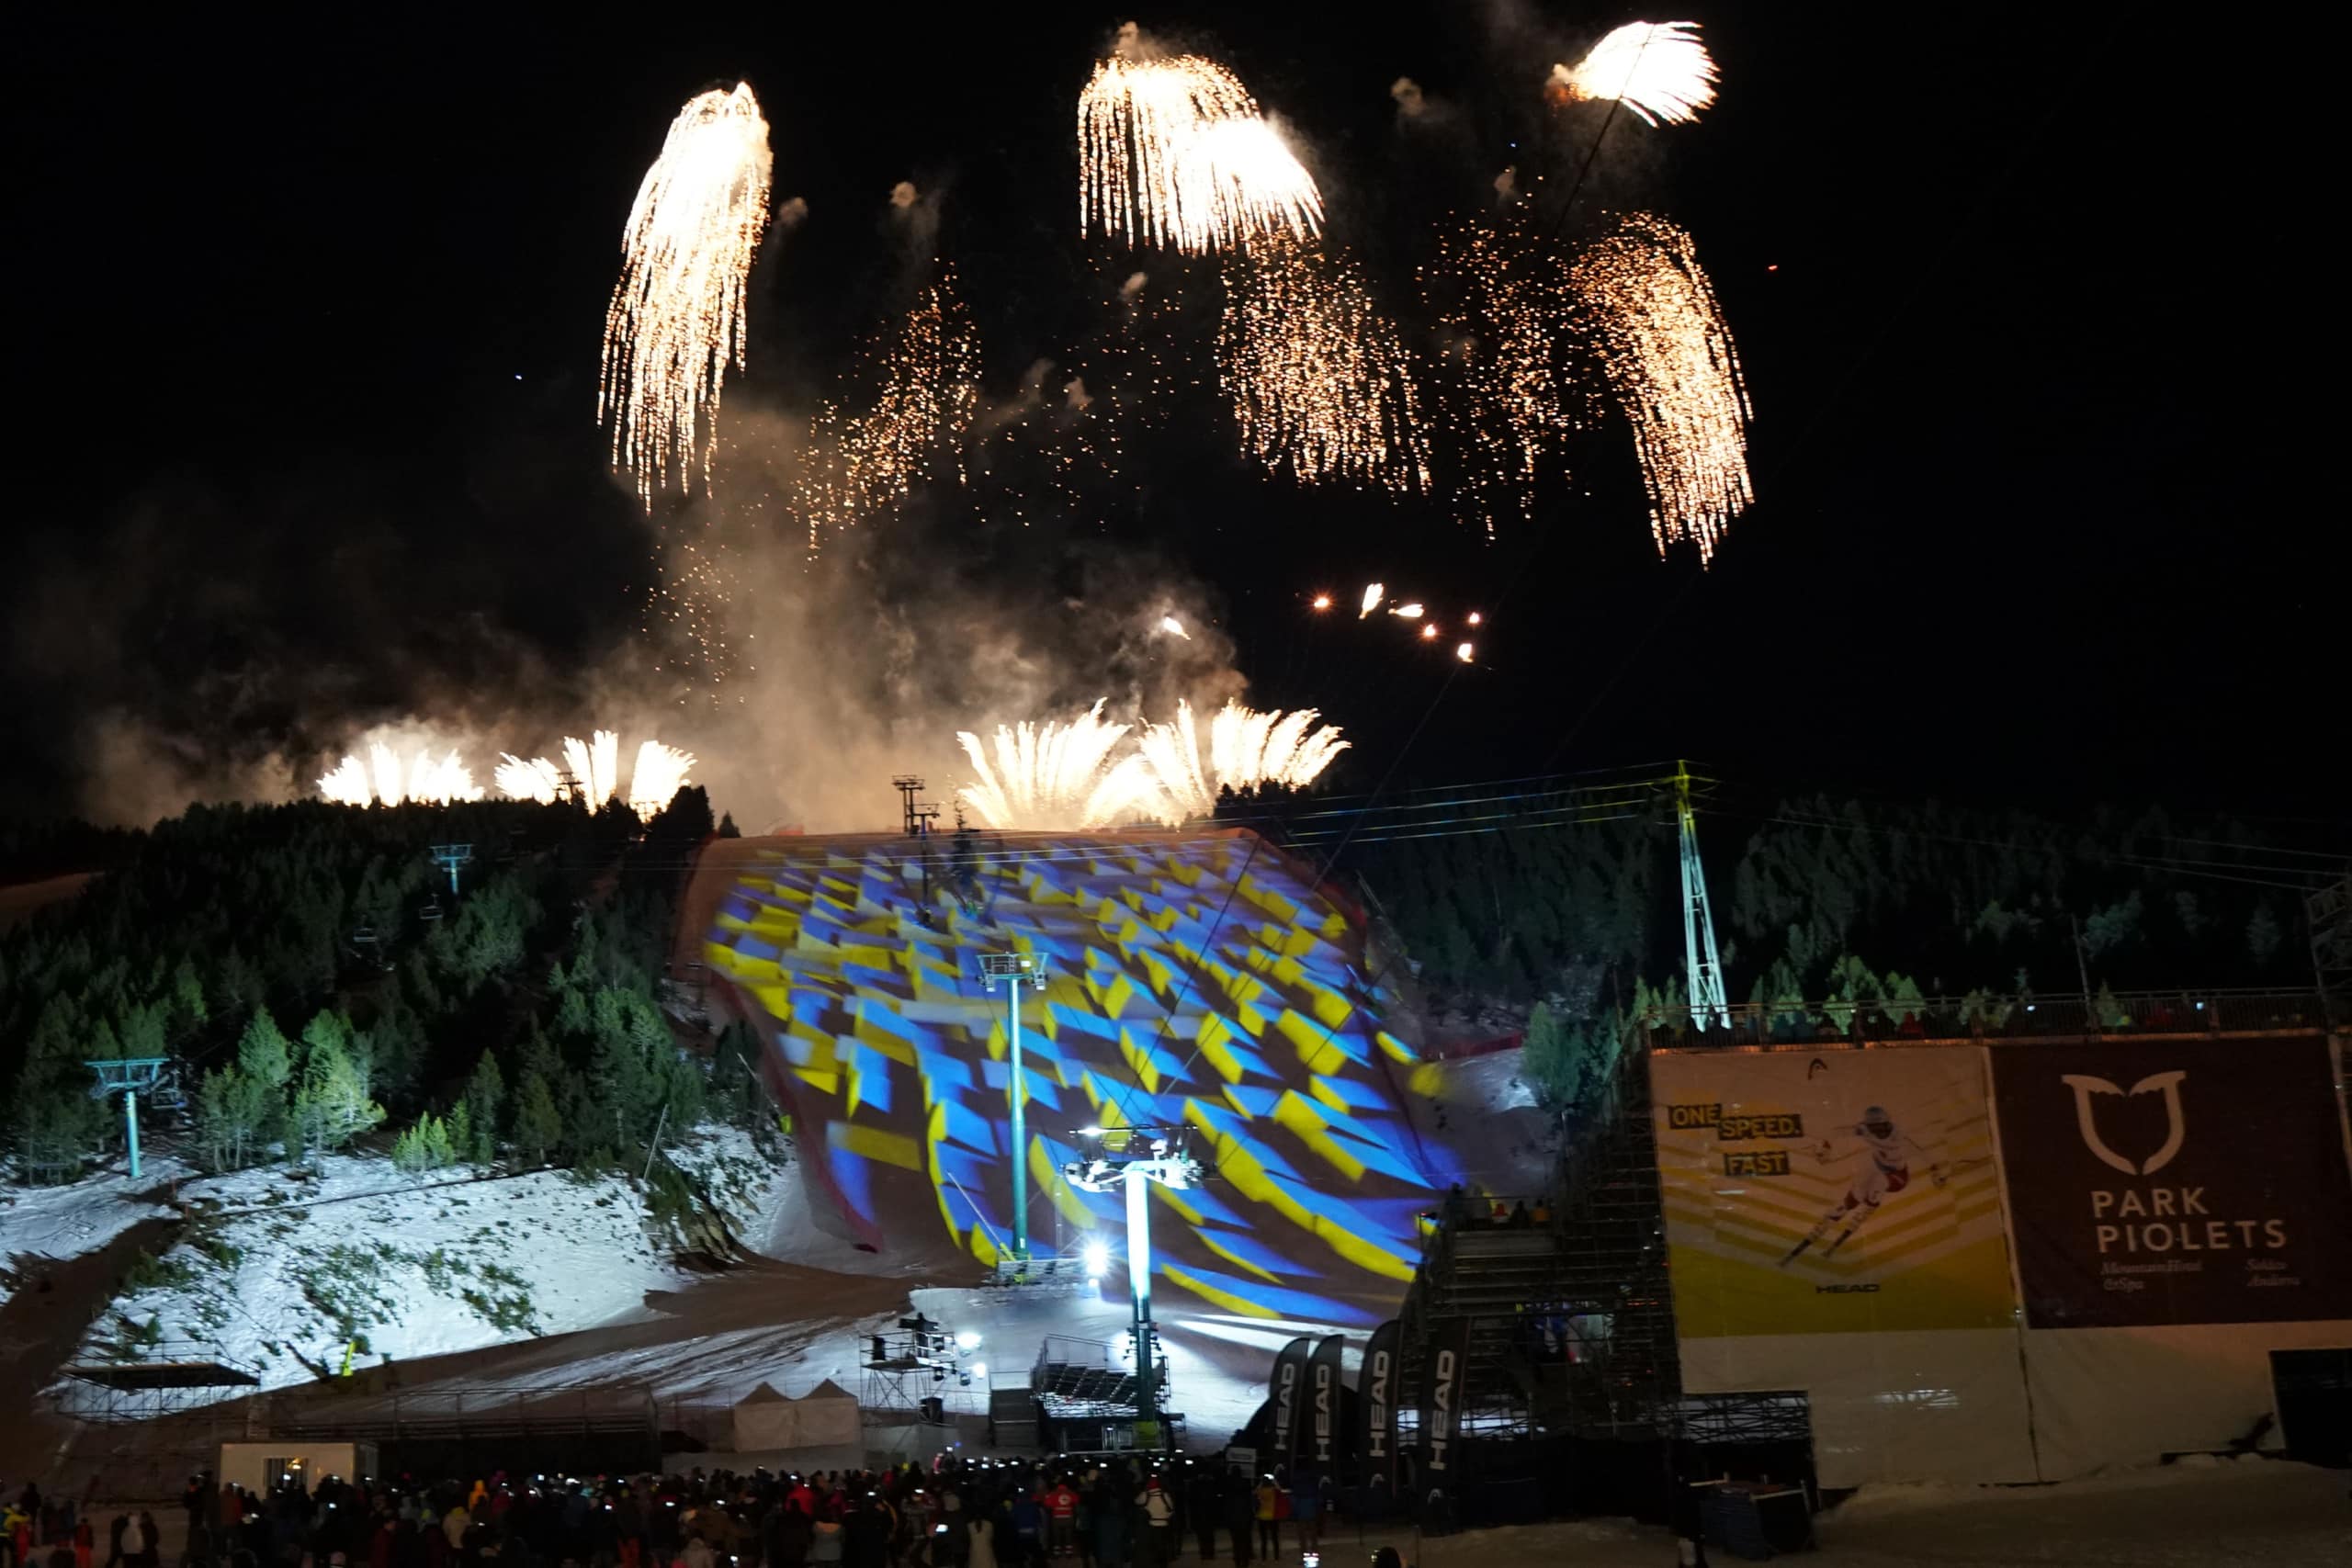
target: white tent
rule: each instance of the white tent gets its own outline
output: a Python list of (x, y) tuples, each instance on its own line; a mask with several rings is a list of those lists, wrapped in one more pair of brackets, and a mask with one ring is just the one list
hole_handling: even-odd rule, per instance
[(860, 1408), (855, 1397), (827, 1379), (805, 1396), (795, 1400), (763, 1382), (733, 1407), (734, 1449), (739, 1453), (855, 1446), (861, 1442)]

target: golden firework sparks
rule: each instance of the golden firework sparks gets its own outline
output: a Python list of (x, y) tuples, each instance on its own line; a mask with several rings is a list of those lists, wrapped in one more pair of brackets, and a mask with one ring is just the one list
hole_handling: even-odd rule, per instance
[(612, 420), (614, 464), (630, 470), (648, 507), (654, 489), (670, 481), (690, 491), (697, 458), (707, 486), (717, 413), (728, 366), (745, 364), (745, 282), (767, 217), (771, 168), (766, 122), (747, 83), (729, 92), (708, 91), (688, 102), (672, 124), (661, 153), (645, 175), (625, 229), (623, 271), (607, 307), (598, 418)]
[(1661, 552), (1675, 539), (1692, 538), (1706, 561), (1726, 525), (1754, 500), (1746, 457), (1746, 424), (1750, 413), (1732, 338), (1688, 233), (1653, 214), (1632, 214), (1622, 220), (1617, 231), (1587, 246), (1570, 265), (1567, 281), (1609, 385), (1630, 420), (1650, 502), (1653, 533)]
[(1699, 38), (1699, 24), (1691, 22), (1633, 23), (1617, 28), (1600, 40), (1575, 68), (1555, 63), (1546, 87), (1560, 100), (1616, 99), (1649, 125), (1690, 123), (1714, 101), (1718, 70)]
[(1465, 641), (1459, 644), (1455, 650), (1455, 657), (1461, 661), (1466, 663), (1474, 661), (1475, 656), (1475, 647), (1473, 643)]
[(1523, 215), (1515, 210), (1498, 219), (1480, 219), (1442, 238), (1439, 254), (1423, 274), (1425, 292), (1445, 345), (1437, 384), (1442, 420), (1456, 439), (1463, 467), (1455, 498), (1464, 520), (1478, 524), (1491, 539), (1505, 509), (1531, 520), (1536, 482), (1546, 457), (1559, 457), (1561, 441), (1577, 422), (1581, 390), (1567, 373), (1563, 335), (1569, 317), (1560, 267), (1530, 236)]
[(1366, 618), (1382, 602), (1385, 593), (1385, 583), (1374, 582), (1367, 585), (1362, 595), (1359, 619)]
[(1099, 62), (1078, 105), (1080, 232), (1100, 230), (1130, 244), (1162, 245), (1195, 254), (1238, 245), (1280, 231), (1302, 239), (1319, 231), (1322, 203), (1314, 181), (1272, 127), (1238, 77), (1215, 61), (1193, 55), (1146, 56), (1132, 33), (1123, 32), (1119, 51)]
[(933, 478), (941, 462), (960, 484), (965, 479), (964, 446), (978, 404), (979, 352), (969, 317), (959, 299), (953, 266), (944, 268), (937, 282), (926, 285), (887, 341), (868, 347), (866, 375), (879, 378), (879, 390), (870, 410), (852, 414), (828, 401), (814, 419), (794, 503), (805, 521), (811, 550), (820, 547), (823, 529), (848, 527), (902, 500), (915, 484)]
[(1272, 238), (1228, 254), (1225, 265), (1227, 301), (1216, 345), (1219, 373), (1247, 449), (1272, 470), (1286, 470), (1302, 482), (1336, 479), (1402, 491), (1425, 491), (1430, 481), (1428, 447), (1420, 424), (1413, 360), (1396, 325), (1379, 313), (1353, 262), (1285, 238)]

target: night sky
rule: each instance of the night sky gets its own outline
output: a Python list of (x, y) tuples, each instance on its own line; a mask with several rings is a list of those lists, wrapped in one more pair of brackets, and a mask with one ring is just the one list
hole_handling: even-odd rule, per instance
[[(1261, 479), (1188, 410), (1136, 500), (1083, 531), (922, 536), (965, 581), (1068, 576), (1091, 550), (1153, 550), (1208, 585), (1261, 705), (1316, 703), (1357, 738), (1345, 784), (1461, 781), (1698, 756), (1754, 784), (2060, 806), (2101, 799), (2278, 812), (2342, 804), (2313, 762), (2345, 730), (2340, 502), (2312, 470), (2329, 457), (2301, 333), (2331, 272), (2274, 188), (2285, 129), (2259, 106), (2184, 90), (2250, 67), (2100, 11), (1698, 6), (1723, 94), (1696, 127), (1611, 121), (1564, 224), (1605, 207), (1653, 207), (1694, 233), (1748, 371), (1758, 502), (1703, 574), (1689, 551), (1657, 559), (1623, 429), (1577, 450), (1576, 483), (1544, 491), (1535, 522), (1487, 543), (1446, 510)], [(1066, 356), (1109, 253), (1075, 234), (1074, 96), (1122, 12), (1043, 7), (638, 7), (633, 30), (398, 10), (256, 22), (213, 11), (148, 26), (24, 17), (10, 52), (17, 324), (6, 678), (18, 748), (0, 807), (69, 810), (87, 783), (93, 716), (126, 715), (198, 762), (263, 745), (319, 749), (453, 681), (492, 688), (627, 653), (650, 574), (645, 517), (608, 476), (594, 413), (599, 333), (628, 201), (673, 114), (696, 90), (749, 78), (773, 126), (776, 197), (805, 197), (809, 220), (768, 243), (753, 280), (751, 396), (822, 393), (893, 287), (888, 188), (906, 178), (937, 197), (939, 249), (959, 267), (999, 395), (1036, 358)], [(1618, 6), (1197, 6), (1136, 19), (1227, 62), (1305, 143), (1334, 221), (1400, 310), (1438, 222), (1485, 204), (1504, 164), (1572, 185), (1600, 121), (1543, 108), (1544, 71), (1634, 12)], [(1374, 579), (1495, 617), (1476, 669), (1346, 622), (1309, 626), (1301, 596)], [(1388, 85), (1408, 74), (1440, 106), (1437, 122), (1401, 127)]]

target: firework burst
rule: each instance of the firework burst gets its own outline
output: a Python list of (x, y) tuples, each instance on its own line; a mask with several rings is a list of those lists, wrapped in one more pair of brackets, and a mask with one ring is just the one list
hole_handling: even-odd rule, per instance
[(509, 753), (502, 753), (500, 762), (493, 772), (493, 784), (510, 798), (534, 800), (546, 805), (561, 798), (565, 789), (563, 775), (548, 759), (541, 758), (526, 761)]
[(1229, 702), (1209, 723), (1209, 750), (1204, 759), (1195, 716), (1188, 703), (1180, 700), (1176, 720), (1170, 725), (1145, 724), (1137, 746), (1163, 800), (1162, 815), (1179, 820), (1210, 816), (1225, 789), (1245, 794), (1270, 784), (1295, 788), (1312, 784), (1348, 744), (1337, 727), (1317, 725), (1318, 710), (1257, 711)]
[(1420, 427), (1413, 361), (1396, 326), (1376, 310), (1360, 271), (1349, 259), (1279, 236), (1228, 254), (1225, 265), (1227, 303), (1216, 344), (1218, 370), (1247, 449), (1272, 470), (1287, 470), (1302, 482), (1335, 479), (1402, 491), (1428, 490), (1429, 449)]
[(728, 365), (743, 367), (745, 342), (744, 285), (767, 217), (771, 171), (767, 125), (747, 83), (729, 92), (708, 91), (687, 103), (672, 124), (661, 153), (645, 175), (624, 231), (624, 268), (610, 302), (605, 327), (598, 419), (612, 421), (613, 463), (630, 471), (649, 509), (653, 490), (671, 481), (688, 491), (698, 461), (707, 486), (715, 423)]
[(1690, 123), (1716, 99), (1717, 68), (1699, 38), (1699, 24), (1690, 22), (1634, 23), (1617, 28), (1600, 40), (1575, 68), (1555, 63), (1546, 87), (1557, 100), (1615, 99), (1649, 125)]
[(525, 760), (505, 752), (492, 776), (499, 788), (511, 797), (548, 803), (574, 795), (594, 808), (618, 796), (640, 818), (650, 818), (666, 807), (678, 790), (690, 782), (689, 773), (697, 760), (695, 755), (653, 739), (643, 740), (637, 751), (625, 795), (618, 772), (619, 739), (617, 731), (598, 729), (585, 741), (568, 736), (562, 741), (563, 769), (546, 757)]
[(1001, 829), (1091, 830), (1115, 823), (1161, 814), (1147, 765), (1138, 754), (1114, 760), (1113, 753), (1133, 727), (1102, 721), (1103, 700), (1098, 700), (1088, 712), (1067, 723), (1047, 722), (998, 727), (993, 739), (994, 762), (978, 735), (960, 731), (957, 737), (978, 775), (975, 783), (959, 787), (958, 797), (986, 826)]
[(1606, 380), (1631, 422), (1649, 500), (1653, 532), (1661, 553), (1673, 539), (1692, 538), (1707, 561), (1725, 526), (1754, 500), (1746, 455), (1746, 424), (1750, 413), (1732, 337), (1687, 232), (1653, 214), (1632, 214), (1622, 220), (1617, 231), (1588, 246), (1569, 266), (1568, 282), (1589, 342), (1600, 359)]
[(428, 749), (419, 749), (404, 769), (400, 757), (389, 745), (379, 741), (370, 743), (367, 759), (350, 754), (318, 782), (323, 797), (337, 804), (363, 807), (374, 802), (394, 807), (405, 802), (440, 804), (482, 800), (486, 791), (473, 783), (470, 773), (454, 750), (437, 757)]
[(1080, 231), (1101, 231), (1131, 244), (1165, 246), (1197, 254), (1247, 243), (1256, 237), (1286, 231), (1297, 239), (1317, 233), (1321, 223), (1321, 200), (1314, 181), (1262, 115), (1238, 76), (1214, 61), (1192, 54), (1144, 58), (1133, 34), (1123, 32), (1119, 51), (1099, 62), (1078, 105)]

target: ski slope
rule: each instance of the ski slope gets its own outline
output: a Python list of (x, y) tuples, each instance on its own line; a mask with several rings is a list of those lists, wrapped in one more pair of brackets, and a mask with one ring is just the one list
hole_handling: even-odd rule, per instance
[[(1227, 1319), (1302, 1322), (1364, 1331), (1395, 1313), (1419, 1258), (1419, 1218), (1454, 1180), (1480, 1184), (1478, 1156), (1524, 1110), (1453, 1116), (1448, 1142), (1432, 1132), (1445, 1070), (1427, 1061), (1366, 941), (1364, 920), (1296, 863), (1245, 829), (980, 838), (967, 864), (949, 840), (876, 835), (733, 840), (705, 858), (686, 903), (724, 1008), (759, 1027), (769, 1081), (791, 1107), (818, 1223), (883, 1254), (994, 1263), (1009, 1246), (1013, 1159), (1026, 1166), (1033, 1253), (1100, 1241), (1119, 1257), (1125, 1242), (1119, 1198), (1077, 1190), (1060, 1177), (1077, 1129), (1182, 1125), (1216, 1179), (1193, 1191), (1153, 1188), (1155, 1295), (1164, 1306)], [(1047, 979), (1023, 1000), (1028, 1146), (1010, 1147), (1007, 1002), (979, 984), (978, 956), (993, 951), (1033, 954)]]

